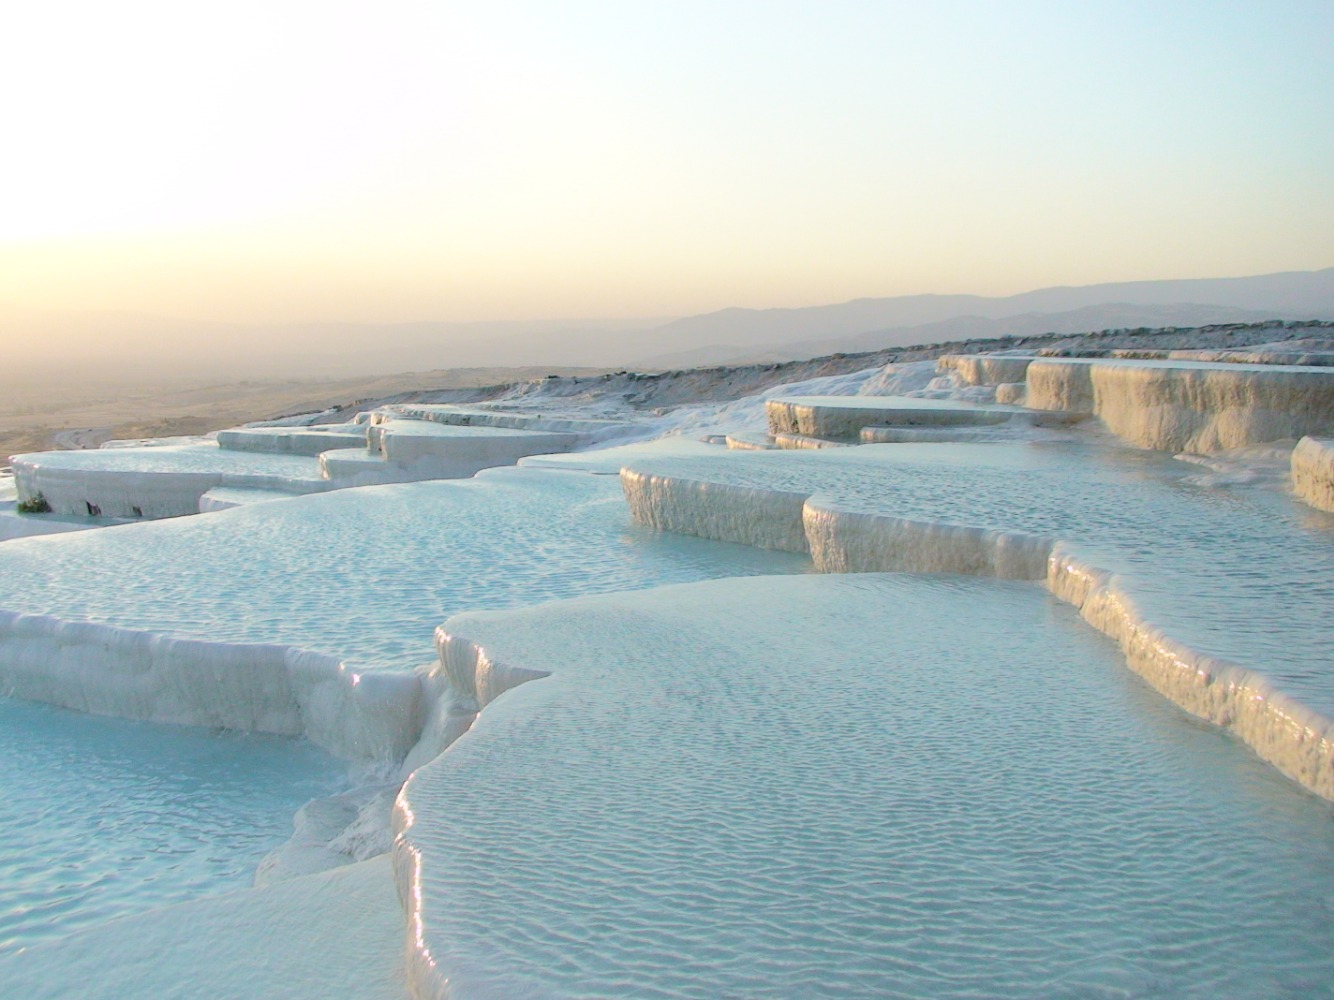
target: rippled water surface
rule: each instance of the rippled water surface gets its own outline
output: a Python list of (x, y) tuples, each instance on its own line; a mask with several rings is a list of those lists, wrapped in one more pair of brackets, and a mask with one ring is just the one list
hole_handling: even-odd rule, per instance
[(1071, 543), (1095, 565), (1120, 573), (1148, 620), (1193, 648), (1258, 670), (1311, 706), (1334, 717), (1334, 516), (1297, 503), (1279, 489), (1254, 484), (1209, 485), (1198, 467), (1157, 453), (1059, 442), (1055, 444), (907, 444), (867, 446), (828, 453), (729, 453), (710, 457), (646, 459), (629, 464), (655, 474), (811, 493), (830, 508), (1044, 535)]
[(341, 790), (346, 769), (331, 757), (303, 741), (98, 718), (9, 699), (0, 699), (0, 952), (8, 952), (118, 916), (250, 885), (257, 863), (291, 834), (293, 814), (305, 801)]
[(506, 469), (475, 479), (344, 490), (187, 518), (128, 525), (66, 538), (8, 541), (0, 551), (0, 608), (208, 640), (288, 644), (337, 655), (360, 666), (411, 667), (434, 659), (433, 629), (451, 614), (464, 610), (523, 606), (546, 600), (732, 575), (800, 571), (807, 559), (659, 533), (631, 524), (617, 479), (578, 473)]
[(211, 442), (199, 444), (41, 452), (38, 467), (101, 470), (112, 472), (257, 474), (312, 480), (320, 479), (318, 463), (313, 457), (223, 449)]
[(1334, 810), (1283, 779), (1223, 733), (1191, 720), (1125, 670), (1115, 648), (1037, 586), (966, 578), (868, 574), (717, 582), (452, 620), (450, 632), (477, 640), (498, 660), (553, 670), (487, 707), (472, 732), (413, 778), (405, 792), (416, 816), (410, 835), (423, 847), (426, 920), (432, 952), (464, 996), (1106, 997), (1291, 998), (1328, 995), (1334, 969)]

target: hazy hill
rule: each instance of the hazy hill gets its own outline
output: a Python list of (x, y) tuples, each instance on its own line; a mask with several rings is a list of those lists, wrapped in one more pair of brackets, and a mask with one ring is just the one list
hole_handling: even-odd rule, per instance
[(1334, 273), (1333, 269), (1242, 278), (1140, 282), (1049, 288), (1012, 296), (920, 295), (870, 299), (796, 309), (731, 309), (673, 320), (573, 319), (471, 323), (431, 322), (388, 324), (331, 323), (267, 326), (227, 325), (131, 314), (43, 312), (0, 306), (0, 332), (7, 379), (38, 383), (84, 373), (109, 382), (131, 378), (337, 378), (463, 367), (527, 366), (675, 367), (743, 361), (776, 361), (961, 338), (1279, 319), (1334, 319)]
[(1006, 336), (1032, 336), (1048, 333), (1072, 334), (1113, 329), (1192, 327), (1213, 324), (1258, 322), (1270, 319), (1297, 319), (1318, 318), (1329, 313), (1298, 315), (1288, 310), (1243, 309), (1226, 306), (1190, 304), (1142, 305), (1123, 303), (1107, 303), (1063, 312), (1022, 314), (996, 318), (964, 316), (922, 325), (892, 328), (836, 338), (783, 345), (786, 352), (810, 353), (815, 356), (833, 351), (857, 351), (937, 342), (952, 339), (988, 339)]
[(655, 357), (655, 362), (702, 364), (744, 359), (766, 361), (974, 337), (1081, 332), (1106, 329), (1255, 321), (1269, 318), (1298, 319), (1334, 318), (1334, 268), (1313, 272), (1292, 272), (1247, 278), (1141, 282), (1050, 288), (1004, 297), (926, 295), (858, 300), (837, 305), (797, 309), (727, 310), (678, 320), (646, 332), (642, 337), (672, 344), (679, 349)]

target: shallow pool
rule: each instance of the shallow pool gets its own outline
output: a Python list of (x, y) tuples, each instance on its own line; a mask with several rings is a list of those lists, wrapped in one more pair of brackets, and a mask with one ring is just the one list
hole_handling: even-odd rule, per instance
[(1334, 516), (1305, 506), (1282, 491), (1259, 483), (1212, 484), (1195, 465), (1152, 452), (1071, 442), (873, 445), (820, 452), (728, 452), (630, 460), (630, 468), (654, 475), (815, 495), (821, 509), (874, 513), (915, 520), (1030, 533), (1066, 542), (1092, 565), (1117, 573), (1147, 619), (1190, 648), (1260, 671), (1284, 691), (1326, 715), (1334, 715), (1334, 669), (1330, 609), (1334, 607)]
[(632, 524), (616, 479), (571, 472), (503, 468), (474, 479), (368, 487), (249, 506), (197, 517), (134, 524), (59, 538), (10, 541), (0, 553), (0, 608), (174, 636), (235, 643), (278, 643), (331, 654), (359, 667), (412, 667), (434, 659), (433, 629), (451, 614), (471, 609), (518, 607), (558, 598), (732, 575), (801, 571), (808, 559), (665, 534)]
[(346, 783), (346, 766), (304, 741), (107, 719), (9, 699), (0, 699), (0, 953), (9, 952), (113, 918), (221, 891), (249, 887), (258, 862), (291, 835), (293, 813), (307, 800), (339, 792)]
[(410, 780), (403, 793), (406, 843), (421, 851), (415, 887), (431, 988), (447, 977), (451, 996), (824, 997), (1303, 997), (1327, 995), (1334, 971), (1334, 808), (1293, 786), (1224, 734), (1186, 716), (1124, 669), (1118, 650), (1037, 586), (965, 577), (856, 574), (729, 580), (564, 602), (522, 611), (457, 616), (446, 627), (502, 663), (552, 671), (488, 704), (471, 732)]

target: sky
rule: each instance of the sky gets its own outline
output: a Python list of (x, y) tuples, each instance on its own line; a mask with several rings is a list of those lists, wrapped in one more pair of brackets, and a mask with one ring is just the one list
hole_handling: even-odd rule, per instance
[(1334, 265), (1334, 3), (1320, 2), (1017, 2), (508, 0), (477, 2), (86, 2), (7, 3), (0, 14), (0, 302), (16, 309), (126, 311), (231, 323), (460, 321), (565, 317), (670, 317), (734, 306), (798, 306), (921, 292), (1007, 294), (1050, 285), (1313, 270)]

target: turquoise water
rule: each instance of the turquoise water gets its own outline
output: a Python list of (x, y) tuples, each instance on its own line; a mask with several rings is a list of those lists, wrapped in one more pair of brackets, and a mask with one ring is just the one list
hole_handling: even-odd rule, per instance
[(472, 732), (413, 778), (404, 792), (414, 818), (407, 835), (423, 852), (426, 943), (456, 996), (817, 997), (1307, 997), (1328, 994), (1334, 978), (1334, 807), (1296, 789), (1224, 734), (1191, 720), (1125, 670), (1115, 648), (1037, 586), (968, 578), (864, 575), (720, 581), (451, 620), (448, 630), (482, 644), (496, 661), (554, 671), (489, 705)]
[(346, 784), (345, 766), (303, 741), (107, 719), (0, 698), (0, 954), (117, 917), (217, 892), (248, 887), (260, 859), (291, 836), (293, 813), (307, 800), (339, 792)]
[(799, 572), (809, 561), (782, 554), (665, 535), (631, 523), (616, 479), (569, 472), (505, 469), (475, 479), (362, 488), (255, 505), (203, 516), (129, 525), (59, 538), (8, 541), (0, 551), (0, 608), (175, 636), (239, 643), (279, 643), (333, 654), (359, 667), (412, 667), (434, 659), (433, 631), (448, 615), (464, 610), (521, 606), (558, 598), (749, 573)]
[[(207, 640), (285, 643), (338, 654), (356, 665), (407, 668), (432, 659), (432, 628), (458, 611), (512, 608), (584, 594), (578, 602), (465, 618), (450, 629), (479, 637), (504, 661), (553, 671), (490, 705), (472, 733), (413, 780), (431, 938), (460, 994), (1046, 996), (1313, 996), (1334, 978), (1334, 815), (1221, 734), (1188, 719), (1128, 674), (1115, 650), (1035, 586), (917, 577), (781, 578), (810, 568), (802, 558), (661, 533), (631, 524), (615, 478), (520, 468), (465, 481), (356, 489), (192, 518), (5, 544), (0, 553), (0, 607)], [(663, 460), (649, 471), (723, 470), (754, 485), (809, 484), (833, 505), (1072, 537), (1098, 564), (1131, 574), (1150, 614), (1184, 640), (1308, 688), (1309, 701), (1334, 696), (1326, 672), (1332, 518), (1296, 508), (1274, 491), (1205, 488), (1191, 478), (1198, 470), (1163, 458), (1064, 446), (952, 445)], [(100, 720), (0, 702), (0, 787), (10, 801), (0, 804), (0, 948), (12, 948), (132, 911), (247, 883), (258, 859), (285, 838), (296, 806), (338, 786), (337, 766), (301, 743)], [(751, 578), (607, 597), (593, 596), (727, 575)]]
[(216, 443), (199, 444), (42, 452), (20, 458), (41, 457), (34, 463), (39, 467), (129, 473), (218, 473), (232, 475), (262, 475), (311, 480), (319, 480), (318, 465), (313, 457), (220, 449)]
[[(517, 471), (477, 480), (384, 487), (299, 498), (198, 517), (128, 525), (53, 539), (6, 542), (0, 553), (0, 607), (213, 641), (283, 643), (328, 652), (365, 667), (409, 668), (433, 659), (433, 629), (452, 613), (470, 608), (521, 606), (559, 597), (750, 572), (800, 572), (809, 562), (795, 557), (662, 535), (630, 524), (616, 479), (575, 473)], [(245, 886), (261, 856), (288, 836), (293, 811), (321, 790), (330, 759), (298, 742), (111, 721), (8, 702), (0, 715), (0, 790), (0, 949), (63, 933), (126, 912), (185, 899), (226, 886)]]
[(1147, 619), (1194, 649), (1254, 668), (1309, 706), (1334, 717), (1334, 517), (1296, 502), (1280, 490), (1258, 484), (1204, 485), (1200, 467), (1147, 451), (1067, 443), (917, 444), (871, 445), (829, 453), (735, 452), (690, 458), (664, 457), (628, 461), (633, 469), (656, 474), (815, 494), (821, 507), (1043, 535), (1068, 542), (1093, 565), (1119, 573)]

